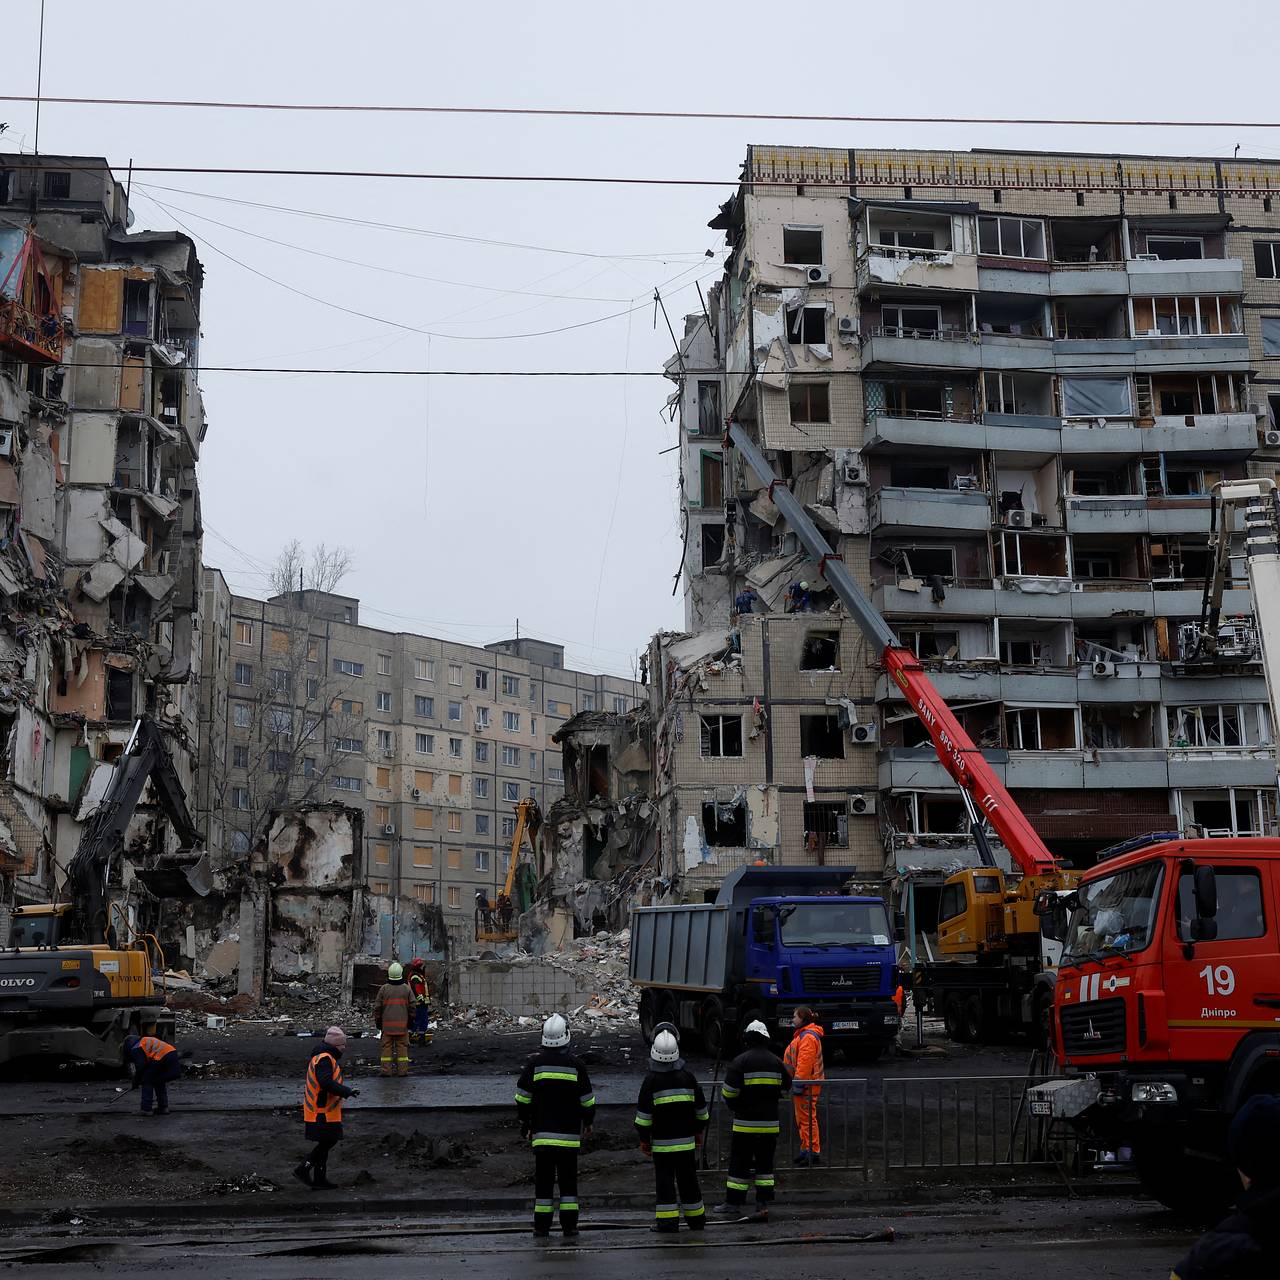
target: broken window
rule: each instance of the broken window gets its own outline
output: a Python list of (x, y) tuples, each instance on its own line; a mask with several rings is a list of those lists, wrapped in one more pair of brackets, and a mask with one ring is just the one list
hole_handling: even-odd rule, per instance
[(364, 665), (355, 661), (339, 659), (334, 659), (333, 666), (335, 674), (342, 674), (357, 677), (363, 677), (364, 671)]
[(132, 672), (110, 667), (106, 671), (106, 702), (105, 711), (106, 719), (116, 721), (132, 720), (134, 713), (134, 681)]
[(823, 233), (821, 227), (803, 226), (784, 226), (783, 231), (783, 260), (785, 264), (800, 265), (816, 265), (823, 263)]
[(725, 526), (721, 523), (708, 523), (701, 526), (701, 539), (702, 567), (704, 571), (719, 563), (723, 556), (725, 537)]
[(475, 679), (475, 686), (477, 690), (487, 690), (489, 686), (489, 674), (488, 670), (481, 668), (477, 668), (474, 673)]
[(377, 737), (377, 747), (381, 751), (389, 755), (394, 750), (393, 745), (393, 736), (391, 731), (380, 729), (376, 731)]
[(934, 335), (942, 331), (942, 309), (936, 306), (906, 305), (883, 305), (882, 310), (882, 328), (901, 336), (913, 337)]
[(933, 230), (913, 230), (905, 228), (882, 227), (878, 230), (877, 239), (880, 246), (908, 249), (918, 249), (933, 250), (935, 246), (935, 234)]
[(790, 415), (792, 422), (806, 424), (830, 422), (830, 388), (828, 382), (815, 382), (793, 381), (789, 388)]
[(803, 807), (803, 817), (806, 849), (812, 852), (831, 847), (848, 848), (848, 817), (846, 803), (839, 801), (806, 802)]
[(700, 715), (701, 731), (700, 737), (701, 755), (706, 758), (719, 757), (741, 757), (743, 753), (742, 716), (718, 715)]
[(991, 414), (1049, 416), (1053, 414), (1052, 379), (1044, 375), (989, 371), (984, 374), (986, 398), (986, 412)]
[(1235, 334), (1241, 332), (1239, 306), (1233, 299), (1214, 296), (1185, 296), (1177, 297), (1133, 298), (1133, 330), (1135, 336), (1181, 336)]
[(63, 200), (71, 198), (71, 175), (69, 171), (46, 170), (42, 175), (42, 192), (43, 198), (53, 200)]
[(1065, 536), (1041, 536), (1002, 531), (999, 544), (1000, 558), (999, 566), (1001, 575), (1015, 577), (1069, 577)]
[(124, 308), (123, 332), (131, 335), (149, 337), (151, 333), (150, 296), (150, 282), (146, 280), (125, 279), (123, 292)]
[(248, 787), (237, 786), (232, 788), (231, 799), (231, 805), (233, 809), (244, 811), (249, 810), (251, 806), (250, 793)]
[(911, 576), (927, 579), (938, 577), (946, 582), (954, 579), (956, 574), (955, 553), (954, 547), (943, 547), (910, 546), (898, 549), (903, 559), (903, 566)]
[(450, 737), (448, 740), (448, 754), (454, 758), (462, 758), (463, 754), (463, 739), (456, 737)]
[(241, 854), (248, 853), (250, 846), (249, 834), (241, 830), (232, 830), (231, 835), (230, 846), (233, 853)]
[(979, 215), (978, 220), (979, 248), (980, 254), (1044, 260), (1046, 256), (1044, 223), (1040, 220), (1013, 216)]
[(700, 454), (701, 505), (705, 508), (718, 508), (723, 506), (723, 457), (722, 453), (703, 450)]
[(905, 628), (900, 631), (900, 639), (904, 647), (909, 648), (920, 660), (951, 658), (958, 656), (959, 650), (959, 631), (921, 627), (919, 628)]
[(1149, 234), (1146, 237), (1146, 251), (1148, 255), (1161, 260), (1176, 260), (1201, 259), (1205, 257), (1204, 240), (1199, 237), (1182, 237), (1153, 235)]
[(504, 781), (502, 784), (502, 798), (504, 802), (518, 802), (520, 798), (520, 787), (518, 782), (512, 781)]
[(786, 325), (788, 340), (791, 345), (821, 345), (826, 343), (826, 308), (822, 306), (804, 306), (786, 309)]
[(233, 756), (232, 767), (239, 769), (248, 769), (249, 765), (249, 752), (247, 746), (235, 745), (232, 749)]
[(802, 757), (812, 756), (829, 759), (844, 759), (844, 735), (841, 729), (839, 714), (801, 714), (800, 719), (800, 753)]
[(1275, 279), (1280, 278), (1280, 242), (1274, 241), (1255, 241), (1253, 245), (1255, 261), (1255, 274), (1258, 279)]
[(1068, 749), (1076, 747), (1075, 715), (1072, 707), (1023, 707), (1007, 709), (1005, 715), (1006, 742), (1009, 749), (1034, 751)]
[(812, 631), (806, 634), (802, 646), (800, 670), (819, 671), (840, 670), (839, 631)]
[(724, 426), (721, 410), (720, 386), (718, 382), (701, 380), (697, 384), (698, 434), (706, 436), (717, 436), (722, 434)]
[(949, 489), (951, 485), (951, 471), (946, 465), (922, 465), (895, 461), (890, 464), (889, 484), (894, 487), (934, 489)]
[(746, 843), (746, 805), (744, 800), (730, 802), (704, 802), (702, 806), (703, 830), (708, 847), (744, 847)]

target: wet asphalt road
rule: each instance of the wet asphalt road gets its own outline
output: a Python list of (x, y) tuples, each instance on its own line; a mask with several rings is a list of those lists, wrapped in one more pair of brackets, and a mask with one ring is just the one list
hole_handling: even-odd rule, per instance
[[(988, 1206), (972, 1205), (925, 1211), (859, 1212), (856, 1217), (788, 1215), (783, 1207), (768, 1227), (712, 1224), (701, 1239), (684, 1232), (671, 1242), (657, 1240), (642, 1215), (626, 1214), (609, 1223), (588, 1220), (579, 1241), (532, 1242), (524, 1222), (510, 1217), (439, 1222), (430, 1218), (373, 1224), (345, 1223), (337, 1216), (308, 1221), (248, 1220), (178, 1229), (124, 1228), (108, 1237), (88, 1234), (92, 1227), (57, 1226), (0, 1243), (0, 1266), (56, 1264), (60, 1280), (138, 1271), (253, 1280), (311, 1276), (365, 1276), (373, 1266), (381, 1280), (465, 1276), (470, 1280), (601, 1275), (606, 1269), (611, 1280), (696, 1280), (857, 1275), (862, 1280), (944, 1275), (950, 1280), (1060, 1280), (1107, 1277), (1163, 1280), (1192, 1239), (1164, 1214), (1134, 1203), (1005, 1201)], [(878, 1238), (887, 1225), (894, 1229), (892, 1242)]]

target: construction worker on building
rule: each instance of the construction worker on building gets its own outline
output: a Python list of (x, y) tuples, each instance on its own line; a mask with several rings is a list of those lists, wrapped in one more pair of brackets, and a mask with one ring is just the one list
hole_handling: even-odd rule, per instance
[(725, 1202), (715, 1208), (716, 1217), (742, 1219), (748, 1194), (754, 1185), (756, 1221), (767, 1221), (769, 1206), (775, 1195), (774, 1161), (779, 1133), (779, 1101), (792, 1086), (792, 1074), (772, 1050), (768, 1030), (763, 1022), (756, 1020), (748, 1024), (743, 1033), (744, 1050), (728, 1065), (721, 1094), (733, 1117)]
[(176, 1047), (154, 1036), (155, 1027), (148, 1027), (145, 1035), (132, 1034), (126, 1037), (124, 1048), (126, 1061), (133, 1069), (132, 1088), (141, 1090), (140, 1109), (143, 1115), (165, 1115), (170, 1111), (167, 1086), (181, 1075), (181, 1057)]
[(591, 1135), (596, 1102), (585, 1066), (568, 1049), (570, 1034), (566, 1019), (554, 1013), (543, 1024), (541, 1048), (528, 1059), (517, 1082), (515, 1096), (520, 1134), (531, 1141), (535, 1156), (533, 1232), (540, 1239), (550, 1235), (556, 1208), (556, 1191), (558, 1186), (560, 1227), (565, 1236), (577, 1236), (579, 1217), (578, 1186), (578, 1156), (583, 1138)]
[(387, 982), (378, 990), (374, 1007), (374, 1020), (381, 1033), (380, 1075), (385, 1076), (407, 1076), (409, 1072), (408, 1035), (412, 1016), (410, 988), (404, 979), (403, 966), (394, 960), (388, 965)]
[(821, 1164), (821, 1146), (818, 1113), (818, 1103), (825, 1074), (823, 1054), (823, 1032), (812, 1009), (802, 1005), (796, 1009), (793, 1016), (794, 1035), (784, 1054), (784, 1064), (792, 1076), (792, 1090), (795, 1119), (800, 1141), (800, 1150), (794, 1159), (795, 1164), (805, 1166)]
[(294, 1170), (294, 1174), (308, 1186), (318, 1190), (331, 1189), (334, 1185), (327, 1179), (327, 1164), (330, 1151), (343, 1137), (343, 1099), (359, 1096), (359, 1089), (344, 1084), (340, 1061), (348, 1039), (338, 1025), (327, 1028), (322, 1044), (313, 1051), (307, 1067), (303, 1104), (305, 1137), (315, 1144), (311, 1152)]
[(705, 1226), (705, 1211), (698, 1178), (697, 1149), (701, 1147), (709, 1116), (707, 1101), (695, 1076), (685, 1066), (676, 1035), (668, 1029), (657, 1030), (651, 1047), (649, 1069), (641, 1085), (635, 1121), (642, 1151), (653, 1159), (656, 1191), (656, 1230), (663, 1233), (678, 1232), (682, 1212), (689, 1229), (701, 1231)]
[(411, 961), (408, 970), (408, 982), (412, 1004), (412, 1020), (409, 1037), (409, 1042), (424, 1045), (430, 1044), (432, 1039), (430, 1028), (430, 996), (425, 970), (425, 961), (420, 957), (414, 957)]

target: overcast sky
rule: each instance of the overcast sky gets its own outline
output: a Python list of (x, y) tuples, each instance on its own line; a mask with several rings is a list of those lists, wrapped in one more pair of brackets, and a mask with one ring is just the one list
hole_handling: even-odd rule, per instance
[[(969, 148), (987, 146), (1199, 154), (1280, 156), (1280, 130), (1039, 128), (316, 114), (45, 105), (41, 120), (41, 151), (107, 156), (123, 179), (130, 157), (140, 164), (725, 178), (724, 189), (150, 174), (134, 181), (135, 228), (182, 226), (197, 238), (205, 268), (203, 364), (497, 370), (658, 369), (673, 348), (648, 299), (660, 285), (677, 329), (722, 260), (720, 237), (704, 225), (730, 190), (748, 143)], [(644, 3), (343, 4), (229, 1), (145, 7), (46, 0), (45, 94), (302, 102), (751, 111), (774, 113), (1280, 119), (1273, 88), (1277, 22), (1273, 4), (1239, 3), (1225, 16), (1204, 3), (941, 4)], [(565, 642), (572, 664), (624, 674), (654, 629), (680, 627), (682, 608), (670, 590), (679, 559), (673, 428), (660, 414), (671, 385), (660, 379), (436, 379), (205, 374), (202, 378), (210, 424), (201, 464), (206, 562), (221, 567), (236, 591), (262, 593), (265, 567), (288, 539), (343, 544), (355, 557), (346, 589), (361, 598), (365, 622), (483, 643), (520, 631)], [(7, 93), (35, 92), (39, 0), (4, 0)], [(6, 149), (34, 144), (34, 107), (0, 102)], [(413, 232), (357, 225), (356, 220), (394, 223)], [(236, 201), (331, 215), (321, 219)]]

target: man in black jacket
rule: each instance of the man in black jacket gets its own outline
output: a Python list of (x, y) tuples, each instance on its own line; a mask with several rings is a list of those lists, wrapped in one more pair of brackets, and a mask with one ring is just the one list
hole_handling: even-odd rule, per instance
[(774, 1161), (779, 1131), (779, 1099), (791, 1089), (791, 1073), (771, 1049), (767, 1028), (759, 1020), (749, 1023), (743, 1034), (745, 1049), (727, 1068), (722, 1095), (733, 1117), (725, 1202), (714, 1209), (717, 1218), (741, 1218), (754, 1175), (756, 1221), (767, 1221), (768, 1207), (775, 1195)]
[(635, 1121), (642, 1151), (653, 1158), (656, 1188), (656, 1229), (660, 1232), (678, 1232), (681, 1212), (691, 1231), (705, 1228), (705, 1210), (699, 1184), (696, 1154), (709, 1119), (709, 1109), (702, 1088), (679, 1055), (679, 1045), (675, 1033), (662, 1029), (655, 1034), (650, 1054), (650, 1069), (641, 1086)]
[(1258, 1095), (1249, 1100), (1234, 1117), (1228, 1134), (1228, 1155), (1238, 1171), (1244, 1190), (1233, 1213), (1200, 1238), (1171, 1274), (1171, 1280), (1273, 1280), (1280, 1272), (1280, 1099), (1270, 1095)]
[(567, 1023), (561, 1015), (553, 1014), (545, 1021), (542, 1034), (542, 1049), (530, 1057), (518, 1080), (515, 1094), (521, 1137), (530, 1139), (535, 1152), (535, 1202), (533, 1220), (534, 1235), (545, 1239), (550, 1233), (555, 1211), (555, 1191), (558, 1183), (560, 1223), (564, 1236), (578, 1235), (577, 1163), (582, 1137), (590, 1137), (595, 1108), (594, 1093), (585, 1067), (567, 1048), (570, 1038)]

